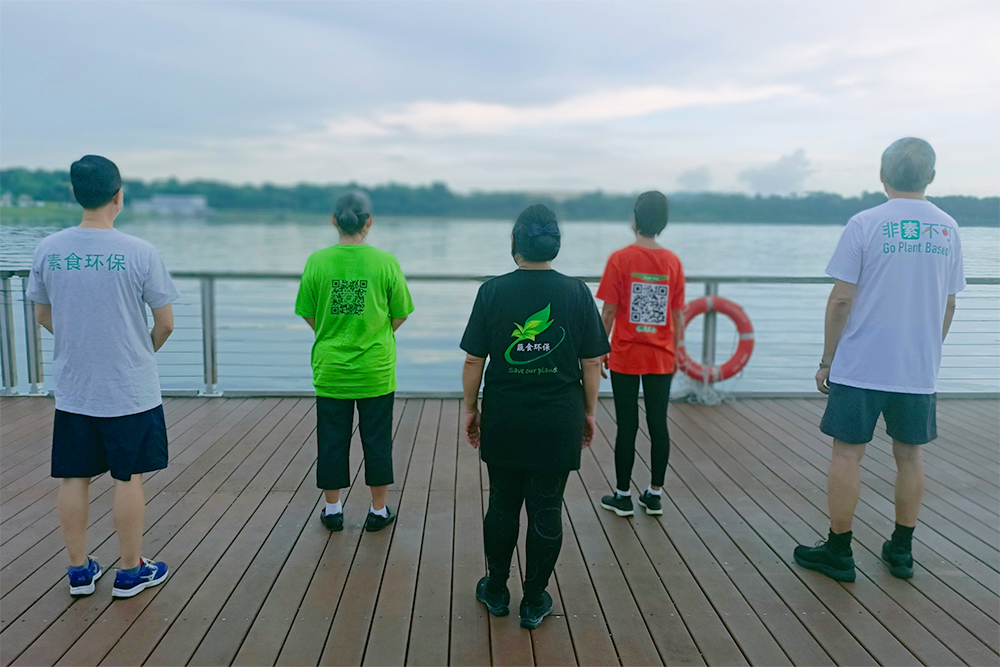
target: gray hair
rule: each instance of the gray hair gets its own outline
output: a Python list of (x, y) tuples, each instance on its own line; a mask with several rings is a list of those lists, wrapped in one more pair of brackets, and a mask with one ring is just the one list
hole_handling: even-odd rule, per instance
[(912, 136), (895, 141), (882, 153), (881, 168), (884, 180), (893, 190), (904, 192), (922, 192), (933, 178), (936, 157), (933, 149), (927, 141)]

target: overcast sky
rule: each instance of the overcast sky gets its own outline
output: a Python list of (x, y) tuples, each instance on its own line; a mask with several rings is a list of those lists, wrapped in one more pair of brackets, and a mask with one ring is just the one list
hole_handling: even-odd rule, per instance
[(782, 193), (822, 190), (851, 195), (879, 189), (878, 162), (882, 149), (901, 136), (914, 135), (930, 140), (938, 153), (938, 176), (930, 194), (1000, 195), (1000, 2), (607, 2), (425, 2), (305, 3), (45, 2), (4, 0), (0, 5), (0, 165), (65, 169), (83, 153), (99, 153), (116, 160), (126, 177), (210, 178), (238, 182), (447, 183), (455, 189), (561, 191), (701, 190)]

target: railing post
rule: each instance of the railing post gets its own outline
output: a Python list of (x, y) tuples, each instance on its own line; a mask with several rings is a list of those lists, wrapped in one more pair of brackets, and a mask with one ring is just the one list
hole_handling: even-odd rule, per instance
[(29, 388), (29, 395), (45, 395), (41, 387), (44, 379), (43, 375), (40, 327), (35, 317), (34, 303), (27, 297), (28, 277), (23, 277), (21, 281), (26, 339), (26, 353)]
[(704, 316), (703, 330), (702, 363), (704, 374), (704, 384), (711, 384), (714, 380), (714, 374), (717, 325), (717, 316), (712, 301), (718, 294), (718, 282), (708, 281), (705, 284), (705, 296), (709, 303), (709, 307)]
[(13, 308), (13, 294), (11, 290), (11, 284), (10, 277), (3, 277), (0, 281), (0, 292), (2, 292), (2, 312), (0, 312), (0, 370), (2, 374), (3, 385), (2, 394), (12, 394), (17, 388), (17, 371)]
[(204, 276), (200, 279), (201, 289), (201, 303), (204, 373), (204, 389), (198, 394), (204, 396), (221, 396), (221, 392), (217, 388), (218, 379), (216, 325), (214, 278), (210, 276)]

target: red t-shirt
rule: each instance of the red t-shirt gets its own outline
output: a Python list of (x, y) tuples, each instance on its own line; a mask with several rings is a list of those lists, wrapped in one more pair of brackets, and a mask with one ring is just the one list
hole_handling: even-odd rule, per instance
[(608, 261), (597, 292), (598, 299), (618, 306), (612, 334), (609, 367), (614, 372), (633, 375), (656, 374), (670, 374), (675, 372), (674, 328), (672, 311), (683, 309), (685, 304), (685, 282), (682, 264), (674, 253), (665, 249), (651, 249), (631, 245), (612, 254)]

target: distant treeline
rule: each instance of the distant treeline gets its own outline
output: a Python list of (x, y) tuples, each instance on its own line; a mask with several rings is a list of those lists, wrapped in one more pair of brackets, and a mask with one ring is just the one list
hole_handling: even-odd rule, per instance
[[(564, 198), (517, 192), (475, 192), (468, 194), (455, 194), (444, 183), (435, 183), (429, 186), (383, 185), (362, 188), (371, 194), (376, 215), (400, 215), (510, 219), (530, 204), (543, 203), (554, 209), (561, 219), (582, 220), (625, 220), (630, 218), (635, 194), (611, 194), (597, 191)], [(815, 192), (785, 197), (718, 193), (677, 193), (670, 195), (670, 218), (676, 221), (709, 222), (843, 223), (857, 212), (885, 202), (884, 193), (866, 193), (856, 197), (845, 197), (835, 194)], [(354, 184), (275, 186), (235, 185), (212, 181), (181, 182), (171, 179), (151, 182), (125, 181), (127, 200), (147, 199), (157, 194), (203, 194), (213, 210), (293, 211), (330, 214), (337, 195), (347, 189), (361, 187)], [(23, 194), (48, 202), (71, 202), (68, 172), (15, 169), (0, 170), (0, 192), (12, 194), (14, 199)], [(963, 225), (1000, 226), (1000, 197), (945, 196), (929, 198)]]

